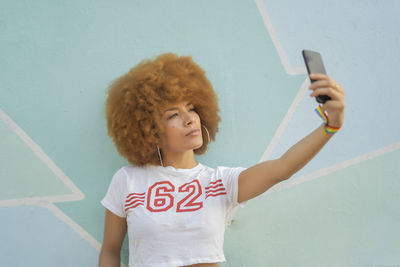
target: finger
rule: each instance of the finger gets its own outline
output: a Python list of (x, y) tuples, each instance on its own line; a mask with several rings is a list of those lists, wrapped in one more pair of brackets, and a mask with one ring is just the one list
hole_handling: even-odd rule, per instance
[(314, 89), (314, 91), (309, 95), (312, 97), (316, 97), (320, 95), (327, 95), (333, 100), (341, 100), (343, 99), (343, 95), (341, 92), (331, 89), (333, 88), (328, 88), (322, 87), (324, 88), (320, 88)]
[(321, 88), (316, 90), (310, 94), (310, 97), (317, 97), (322, 95), (326, 95), (330, 97), (332, 99), (330, 100), (344, 101), (344, 95), (339, 92), (337, 92), (331, 89), (327, 88)]
[(332, 89), (342, 93), (343, 94), (344, 94), (343, 89), (342, 89), (340, 84), (337, 83), (333, 80), (320, 80), (311, 84), (309, 87), (310, 90), (314, 90), (320, 88), (332, 88)]
[(339, 83), (338, 83), (328, 75), (324, 74), (310, 74), (310, 77), (311, 79), (316, 81), (321, 80), (328, 80), (332, 85), (336, 85), (336, 87), (341, 87)]
[(341, 85), (333, 79), (328, 75), (324, 74), (317, 74), (313, 73), (315, 74), (310, 74), (310, 78), (313, 78), (311, 79), (316, 81), (323, 80), (327, 80), (333, 85), (336, 87), (341, 88)]
[(326, 79), (322, 80), (319, 80), (312, 83), (309, 87), (311, 89), (315, 89), (321, 87), (329, 87), (330, 85), (330, 84), (329, 80), (325, 80)]
[(308, 76), (313, 80), (329, 79), (330, 77), (328, 75), (320, 73), (313, 73)]
[(343, 111), (345, 107), (344, 101), (333, 101), (329, 100), (331, 101), (326, 101), (322, 106), (321, 108), (323, 111), (327, 111), (329, 116), (329, 113), (335, 110), (338, 111)]

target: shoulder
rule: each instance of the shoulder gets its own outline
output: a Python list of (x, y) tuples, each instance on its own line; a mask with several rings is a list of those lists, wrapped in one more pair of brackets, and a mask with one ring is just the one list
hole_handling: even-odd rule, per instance
[(133, 177), (138, 176), (137, 174), (139, 170), (139, 167), (134, 166), (130, 165), (126, 165), (126, 166), (121, 167), (117, 170), (115, 172), (112, 179), (112, 183), (115, 184), (126, 184), (126, 183), (128, 179)]
[(151, 171), (151, 167), (140, 167), (132, 165), (126, 165), (117, 170), (115, 174), (124, 175), (127, 177), (131, 177), (136, 175), (145, 173)]
[(205, 165), (202, 166), (204, 166), (203, 169), (207, 174), (212, 176), (216, 179), (220, 179), (224, 180), (228, 179), (237, 178), (240, 174), (240, 173), (246, 169), (247, 168), (241, 167), (235, 167), (219, 166), (215, 167), (217, 168), (212, 168)]
[(242, 171), (246, 169), (247, 168), (241, 167), (234, 167), (218, 166), (215, 171), (221, 175), (229, 175), (238, 174), (242, 172)]
[(158, 169), (156, 167), (152, 166), (146, 166), (140, 167), (132, 165), (126, 165), (117, 170), (114, 175), (113, 179), (117, 183), (123, 184), (124, 186), (133, 185), (137, 186), (138, 185), (143, 183), (145, 184), (153, 179), (154, 179), (158, 178), (160, 173)]

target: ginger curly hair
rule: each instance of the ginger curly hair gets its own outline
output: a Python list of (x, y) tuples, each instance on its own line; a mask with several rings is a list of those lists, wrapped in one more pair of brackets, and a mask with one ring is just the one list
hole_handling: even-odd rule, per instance
[(208, 144), (215, 138), (220, 120), (217, 94), (214, 91), (210, 82), (205, 75), (205, 71), (193, 61), (191, 56), (179, 56), (171, 52), (157, 56), (154, 60), (146, 59), (142, 61), (127, 73), (113, 81), (109, 87), (106, 105), (106, 114), (108, 134), (112, 139), (120, 155), (126, 158), (134, 166), (159, 165), (157, 146), (162, 146), (165, 141), (163, 135), (163, 128), (161, 124), (161, 118), (163, 110), (169, 104), (182, 101), (190, 101), (194, 106), (201, 120), (201, 124), (208, 128), (210, 141), (206, 132), (202, 130), (203, 146), (193, 151), (198, 155), (203, 154), (207, 149)]

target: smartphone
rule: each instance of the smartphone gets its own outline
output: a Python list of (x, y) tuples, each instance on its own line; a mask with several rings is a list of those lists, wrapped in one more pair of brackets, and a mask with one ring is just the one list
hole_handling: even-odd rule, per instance
[[(317, 73), (326, 74), (326, 72), (320, 53), (314, 51), (308, 50), (302, 50), (302, 54), (305, 62), (308, 73), (308, 74), (312, 74)], [(322, 104), (331, 99), (328, 95), (320, 95), (315, 98), (317, 102)], [(315, 80), (310, 79), (310, 80), (312, 84)]]

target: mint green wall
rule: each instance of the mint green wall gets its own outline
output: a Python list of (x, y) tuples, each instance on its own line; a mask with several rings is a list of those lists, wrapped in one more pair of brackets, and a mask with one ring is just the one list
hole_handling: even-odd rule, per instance
[[(394, 1), (368, 1), (361, 6), (340, 1), (322, 3), (310, 0), (305, 4), (283, 1), (212, 1), (208, 0), (134, 1), (19, 1), (3, 0), (0, 4), (0, 238), (0, 266), (95, 266), (102, 239), (104, 210), (99, 202), (105, 193), (113, 173), (127, 162), (118, 155), (106, 133), (104, 114), (105, 90), (110, 82), (143, 59), (167, 52), (189, 55), (204, 68), (220, 99), (222, 122), (216, 141), (199, 161), (209, 165), (250, 166), (264, 159), (275, 158), (322, 122), (314, 115), (315, 102), (303, 94), (307, 80), (299, 52), (304, 48), (321, 51), (330, 74), (345, 86), (347, 100), (345, 126), (309, 165), (286, 183), (249, 202), (246, 208), (240, 209), (233, 224), (227, 231), (225, 249), (228, 262), (220, 266), (387, 266), (400, 264), (400, 202), (399, 131), (394, 112), (399, 93), (396, 89), (400, 35), (397, 30), (399, 5)], [(123, 260), (127, 263), (127, 246), (123, 250)], [(320, 26), (312, 22), (319, 18)], [(373, 44), (374, 50), (363, 44)]]

